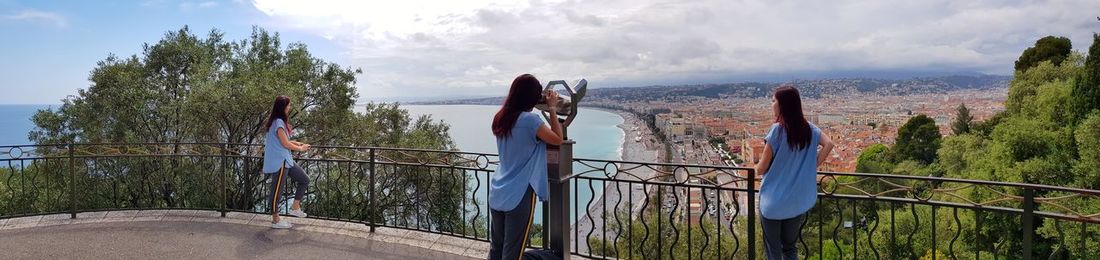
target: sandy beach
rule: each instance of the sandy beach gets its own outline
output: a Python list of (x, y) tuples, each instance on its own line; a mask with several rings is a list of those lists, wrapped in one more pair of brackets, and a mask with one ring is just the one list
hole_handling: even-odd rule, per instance
[[(591, 203), (586, 214), (575, 224), (576, 234), (573, 239), (581, 242), (578, 246), (581, 252), (587, 252), (587, 236), (592, 230), (592, 238), (604, 239), (606, 235), (609, 240), (615, 234), (615, 230), (603, 231), (604, 215), (605, 208), (608, 217), (607, 222), (611, 223), (615, 221), (613, 215), (617, 212), (623, 212), (628, 210), (628, 205), (633, 204), (634, 208), (629, 210), (633, 213), (640, 206), (645, 197), (641, 187), (633, 187), (634, 191), (631, 193), (631, 183), (607, 183), (601, 196)], [(617, 126), (625, 132), (622, 150), (622, 161), (645, 162), (658, 162), (658, 152), (657, 145), (649, 130), (641, 120), (632, 114), (614, 110), (604, 110), (618, 115), (624, 118), (624, 122)], [(630, 170), (630, 174), (620, 172), (614, 178), (624, 180), (638, 180), (650, 178), (655, 172), (647, 168)], [(589, 205), (587, 201), (580, 201), (580, 205)], [(641, 141), (636, 142), (635, 138), (641, 136)], [(619, 204), (619, 208), (615, 209), (615, 204)], [(630, 198), (620, 198), (620, 194), (624, 197)], [(604, 201), (609, 202), (605, 206)]]

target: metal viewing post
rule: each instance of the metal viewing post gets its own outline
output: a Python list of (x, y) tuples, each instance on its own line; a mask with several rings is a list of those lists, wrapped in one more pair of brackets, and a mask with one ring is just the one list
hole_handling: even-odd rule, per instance
[[(568, 95), (568, 99), (563, 99), (558, 109), (558, 114), (566, 117), (558, 119), (562, 125), (562, 132), (564, 141), (561, 146), (547, 145), (548, 180), (549, 184), (550, 200), (544, 206), (544, 212), (549, 212), (544, 219), (547, 226), (545, 234), (548, 234), (548, 244), (551, 251), (562, 259), (570, 259), (570, 252), (568, 245), (571, 240), (570, 233), (571, 229), (570, 222), (569, 192), (570, 188), (569, 178), (572, 174), (573, 148), (575, 142), (568, 137), (568, 127), (575, 118), (578, 110), (577, 105), (586, 93), (587, 81), (582, 79), (571, 88), (564, 80), (551, 81), (547, 85), (545, 90), (552, 90), (557, 85), (563, 85)], [(545, 111), (550, 110), (544, 105), (539, 105), (539, 109)]]

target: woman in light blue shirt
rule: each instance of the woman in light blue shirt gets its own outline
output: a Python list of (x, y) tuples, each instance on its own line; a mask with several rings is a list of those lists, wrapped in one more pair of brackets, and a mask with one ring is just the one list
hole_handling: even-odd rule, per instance
[(269, 199), (272, 211), (272, 228), (285, 229), (292, 227), (291, 223), (280, 219), (278, 205), (280, 200), (279, 196), (285, 188), (287, 176), (297, 183), (295, 190), (295, 199), (289, 214), (298, 217), (304, 218), (308, 215), (301, 210), (301, 202), (309, 185), (309, 180), (302, 168), (295, 163), (292, 157), (291, 150), (298, 151), (305, 151), (310, 149), (310, 145), (288, 139), (294, 133), (288, 119), (291, 107), (289, 97), (280, 95), (276, 98), (267, 122), (267, 133), (265, 138), (263, 164), (262, 172), (272, 176), (271, 191)]
[(766, 136), (764, 151), (755, 169), (763, 178), (760, 188), (759, 208), (767, 258), (771, 260), (786, 259), (797, 259), (796, 241), (800, 235), (800, 227), (806, 212), (815, 205), (817, 197), (817, 186), (816, 179), (817, 167), (825, 161), (833, 148), (833, 141), (826, 135), (822, 134), (820, 129), (806, 120), (803, 114), (799, 92), (795, 87), (783, 86), (776, 89), (773, 96), (772, 105), (775, 121)]
[(562, 141), (562, 128), (554, 110), (548, 112), (549, 128), (532, 109), (541, 99), (545, 99), (551, 109), (556, 108), (559, 98), (556, 92), (550, 91), (543, 93), (541, 84), (533, 75), (525, 74), (519, 76), (514, 80), (501, 108), (494, 116), (492, 130), (496, 138), (500, 163), (498, 169), (491, 177), (488, 201), (491, 211), (491, 245), (488, 260), (507, 259), (521, 259), (526, 245), (534, 210), (535, 194), (542, 201), (548, 200), (547, 165), (546, 145), (560, 145)]

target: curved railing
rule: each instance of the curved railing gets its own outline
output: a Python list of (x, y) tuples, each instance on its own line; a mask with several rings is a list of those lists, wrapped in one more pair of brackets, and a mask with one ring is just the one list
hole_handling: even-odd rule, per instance
[[(262, 146), (246, 144), (197, 143), (145, 143), (141, 144), (93, 144), (0, 146), (0, 218), (69, 212), (75, 218), (77, 213), (95, 211), (161, 209), (194, 209), (226, 212), (270, 212), (268, 197), (270, 175), (262, 174)], [(487, 241), (489, 212), (485, 209), (487, 176), (495, 169), (496, 155), (448, 151), (367, 147), (314, 146), (312, 150), (298, 155), (297, 162), (312, 180), (302, 207), (314, 218), (344, 221), (378, 227), (409, 229)], [(280, 211), (286, 212), (290, 204), (282, 202)]]
[[(880, 259), (917, 258), (1009, 259), (1039, 257), (1091, 259), (1100, 257), (1100, 191), (1030, 184), (900, 175), (822, 172), (819, 176), (819, 202), (807, 215), (799, 242), (800, 254), (806, 258)], [(34, 215), (114, 210), (169, 209), (197, 209), (224, 212), (269, 212), (267, 175), (260, 173), (262, 146), (247, 144), (196, 143), (146, 143), (0, 146), (0, 218)], [(763, 251), (756, 213), (758, 179), (750, 168), (583, 159), (573, 159), (572, 174), (565, 178), (573, 195), (567, 205), (571, 208), (569, 251), (574, 255), (597, 258), (647, 259), (749, 259), (759, 257)], [(313, 181), (303, 206), (313, 217), (381, 227), (406, 229), (486, 241), (489, 233), (487, 201), (488, 176), (495, 171), (498, 157), (490, 154), (395, 148), (318, 146), (296, 159)], [(541, 247), (548, 238), (539, 220), (532, 232), (532, 246)]]
[[(1032, 184), (904, 175), (822, 172), (818, 174), (818, 204), (806, 215), (798, 245), (801, 258), (812, 259), (1027, 259), (1034, 257), (1057, 259), (1100, 259), (1100, 191), (1095, 190)], [(593, 258), (668, 259), (740, 259), (763, 258), (762, 235), (755, 216), (759, 183), (752, 168), (576, 159), (571, 178), (574, 189), (596, 190), (606, 186), (607, 193), (597, 198), (578, 202), (573, 212), (581, 212), (572, 245), (574, 254)]]

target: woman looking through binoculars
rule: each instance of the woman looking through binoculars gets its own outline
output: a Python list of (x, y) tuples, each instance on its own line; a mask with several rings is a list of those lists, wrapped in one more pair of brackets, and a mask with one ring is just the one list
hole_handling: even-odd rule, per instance
[[(526, 245), (534, 212), (535, 195), (542, 201), (548, 200), (547, 161), (546, 145), (560, 145), (563, 141), (562, 127), (557, 117), (557, 108), (560, 100), (556, 92), (550, 91), (543, 92), (541, 83), (533, 75), (525, 74), (515, 78), (500, 110), (495, 114), (492, 124), (492, 130), (496, 138), (500, 162), (498, 171), (492, 175), (488, 198), (491, 211), (491, 240), (489, 259), (521, 259)], [(547, 116), (549, 123), (549, 128), (532, 109), (543, 99), (548, 106)]]

